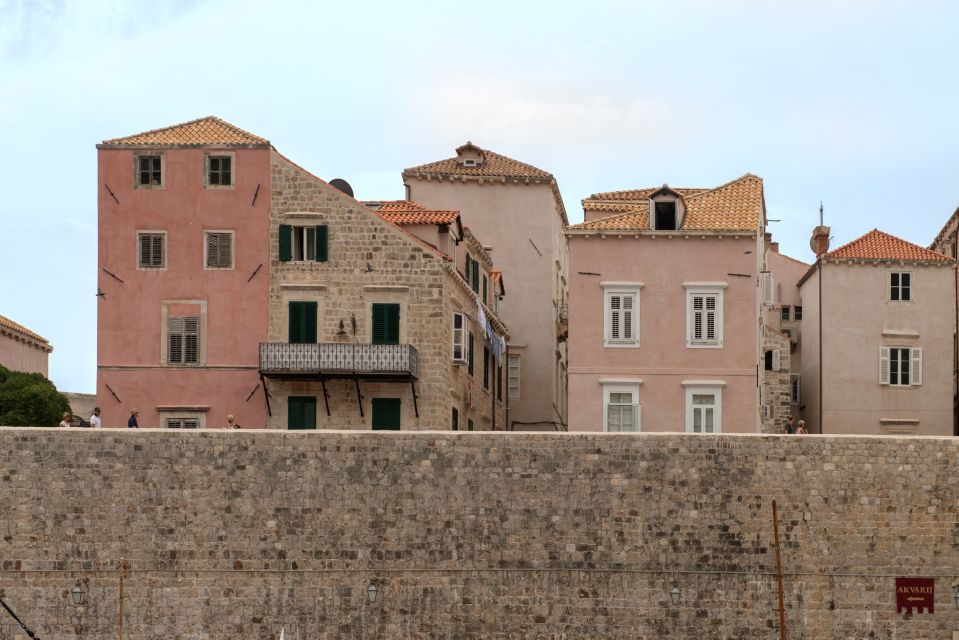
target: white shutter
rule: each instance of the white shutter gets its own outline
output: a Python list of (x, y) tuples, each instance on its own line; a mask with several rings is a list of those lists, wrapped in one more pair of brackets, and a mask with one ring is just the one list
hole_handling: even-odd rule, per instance
[(880, 368), (879, 383), (882, 385), (888, 385), (890, 376), (890, 347), (880, 347)]
[(763, 272), (761, 275), (761, 282), (763, 299), (763, 303), (768, 306), (772, 306), (775, 302), (774, 297), (774, 280), (773, 275), (769, 272)]
[(642, 413), (640, 404), (636, 404), (633, 406), (634, 412), (634, 430), (638, 432), (642, 431), (641, 426), (641, 415)]
[(634, 299), (632, 295), (621, 295), (622, 305), (622, 339), (626, 341), (630, 341), (634, 339), (633, 322), (633, 315)]
[(917, 386), (922, 384), (922, 348), (911, 348), (911, 384)]
[(781, 351), (777, 349), (772, 351), (772, 370), (777, 371), (781, 369)]
[(608, 331), (609, 335), (609, 340), (613, 341), (621, 339), (622, 323), (622, 297), (619, 295), (609, 295), (609, 313), (610, 323)]

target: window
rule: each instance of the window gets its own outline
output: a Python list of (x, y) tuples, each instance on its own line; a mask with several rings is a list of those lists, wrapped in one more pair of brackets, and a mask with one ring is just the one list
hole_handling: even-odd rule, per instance
[(468, 425), (467, 430), (469, 431), (473, 431), (474, 429), (474, 422), (472, 419), (468, 419)]
[(400, 304), (396, 303), (372, 303), (372, 321), (371, 342), (374, 344), (399, 344), (400, 322)]
[(783, 305), (781, 308), (781, 320), (786, 321), (790, 321), (791, 312), (790, 314), (791, 309), (789, 305)]
[(918, 348), (886, 347), (880, 347), (880, 384), (894, 386), (917, 386), (922, 384), (922, 350)]
[(459, 412), (456, 407), (452, 407), (451, 422), (451, 431), (458, 431), (458, 426)]
[(485, 273), (482, 276), (482, 299), (485, 305), (488, 303), (488, 279)]
[(802, 320), (802, 306), (797, 305), (793, 307), (793, 319), (798, 322)]
[(221, 231), (211, 232), (209, 231), (205, 233), (205, 252), (206, 256), (205, 261), (205, 267), (208, 269), (233, 269), (233, 239), (234, 235), (232, 231)]
[(763, 299), (763, 304), (767, 306), (773, 306), (776, 302), (776, 290), (773, 273), (768, 272), (760, 272), (760, 280), (761, 292)]
[(301, 226), (281, 225), (279, 227), (279, 261), (328, 261), (328, 225)]
[(288, 343), (317, 343), (317, 301), (290, 301), (288, 305)]
[(791, 396), (790, 400), (791, 404), (797, 405), (800, 404), (801, 393), (800, 374), (794, 374), (790, 376), (791, 390)]
[(781, 368), (781, 354), (779, 350), (769, 350), (765, 351), (764, 368), (767, 371), (779, 371)]
[(723, 308), (722, 303), (722, 291), (688, 290), (687, 295), (687, 347), (721, 348), (723, 344), (722, 321)]
[(137, 187), (162, 187), (162, 172), (162, 156), (157, 155), (151, 156), (137, 156)]
[(469, 375), (472, 376), (474, 372), (474, 336), (471, 330), (468, 334), (468, 350), (467, 354), (468, 362), (467, 366)]
[(474, 159), (464, 159), (462, 163), (464, 167), (477, 167), (478, 165), (477, 161)]
[(138, 269), (160, 269), (165, 268), (165, 250), (166, 232), (138, 232), (137, 236), (138, 246)]
[(371, 426), (373, 430), (400, 430), (401, 426), (401, 400), (398, 398), (372, 398), (372, 407)]
[(655, 230), (676, 230), (676, 205), (675, 201), (667, 201), (665, 202), (655, 202)]
[(199, 429), (199, 419), (195, 418), (165, 418), (165, 427), (169, 429)]
[(316, 429), (316, 397), (308, 397), (288, 396), (288, 429), (293, 430)]
[(489, 347), (484, 344), (483, 351), (483, 387), (488, 390), (490, 387), (489, 373), (490, 371), (490, 352)]
[(521, 399), (521, 356), (517, 354), (509, 354), (508, 359), (507, 371), (508, 381), (507, 390), (509, 400)]
[(453, 343), (452, 358), (454, 363), (459, 364), (465, 364), (467, 360), (466, 327), (466, 318), (463, 313), (453, 313)]
[(638, 403), (638, 386), (627, 387), (621, 386), (604, 386), (604, 430), (608, 432), (638, 432), (640, 428), (640, 407)]
[(604, 346), (611, 347), (631, 346), (638, 347), (639, 343), (638, 319), (639, 303), (638, 290), (607, 290), (605, 292), (605, 339)]
[(496, 381), (496, 390), (497, 400), (501, 402), (503, 398), (502, 390), (503, 388), (502, 381), (503, 383), (503, 369), (502, 362), (499, 362), (497, 366)]
[(199, 364), (199, 317), (193, 316), (182, 317), (174, 316), (168, 318), (168, 326), (167, 341), (168, 345), (167, 358), (167, 364)]
[(686, 431), (693, 433), (721, 433), (721, 388), (700, 386), (694, 386), (686, 387)]
[(472, 262), (471, 279), (471, 287), (475, 293), (479, 293), (480, 289), (480, 269), (479, 262), (473, 258)]
[(232, 175), (232, 157), (228, 156), (209, 156), (208, 161), (208, 186), (233, 186)]
[(911, 300), (911, 272), (890, 272), (890, 300), (905, 302)]

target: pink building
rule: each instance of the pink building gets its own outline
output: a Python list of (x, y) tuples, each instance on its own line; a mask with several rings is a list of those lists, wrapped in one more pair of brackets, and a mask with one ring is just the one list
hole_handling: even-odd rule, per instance
[(759, 408), (760, 345), (762, 337), (765, 206), (762, 179), (750, 174), (713, 189), (676, 189), (666, 186), (595, 194), (584, 200), (585, 221), (567, 229), (570, 256), (569, 353), (570, 430), (595, 431), (757, 432), (761, 427)]
[(0, 315), (0, 365), (10, 370), (42, 374), (48, 377), (48, 356), (54, 350), (46, 339), (4, 316)]
[(137, 409), (142, 427), (223, 427), (229, 413), (243, 426), (264, 426), (266, 413), (258, 372), (258, 343), (267, 340), (270, 261), (269, 227), (271, 143), (216, 118), (210, 117), (175, 126), (106, 141), (98, 146), (99, 269), (98, 356), (97, 400), (102, 408), (104, 426), (124, 427), (132, 409)]

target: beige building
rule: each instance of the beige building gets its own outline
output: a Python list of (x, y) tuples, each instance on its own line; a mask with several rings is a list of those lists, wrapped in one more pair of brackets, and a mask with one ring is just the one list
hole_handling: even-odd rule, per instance
[(504, 385), (506, 327), (495, 312), (505, 289), (488, 253), (462, 224), (457, 210), (433, 210), (411, 203), (362, 203), (309, 173), (274, 151), (272, 157), (269, 341), (261, 346), (260, 371), (269, 399), (267, 424), (273, 428), (305, 428), (503, 430), (506, 422), (506, 395)]
[(4, 316), (0, 315), (0, 366), (16, 371), (40, 373), (46, 377), (48, 376), (48, 356), (54, 350), (46, 339)]
[(801, 375), (802, 414), (811, 433), (953, 435), (953, 350), (955, 302), (955, 260), (874, 229), (865, 235), (831, 252), (824, 253), (798, 282), (802, 302)]
[(455, 157), (406, 169), (403, 174), (408, 199), (436, 208), (460, 210), (464, 221), (483, 241), (499, 267), (508, 275), (512, 293), (504, 302), (501, 315), (510, 328), (509, 361), (509, 420), (511, 429), (565, 429), (567, 424), (567, 360), (566, 351), (568, 268), (568, 252), (564, 234), (567, 218), (555, 178), (548, 172), (468, 143), (456, 149)]

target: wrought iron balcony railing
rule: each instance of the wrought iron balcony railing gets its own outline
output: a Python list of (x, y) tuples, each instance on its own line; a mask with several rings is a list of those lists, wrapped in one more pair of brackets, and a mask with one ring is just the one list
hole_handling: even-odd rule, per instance
[(357, 374), (409, 375), (418, 379), (418, 352), (414, 346), (407, 344), (302, 343), (272, 343), (260, 343), (260, 371), (266, 374)]

